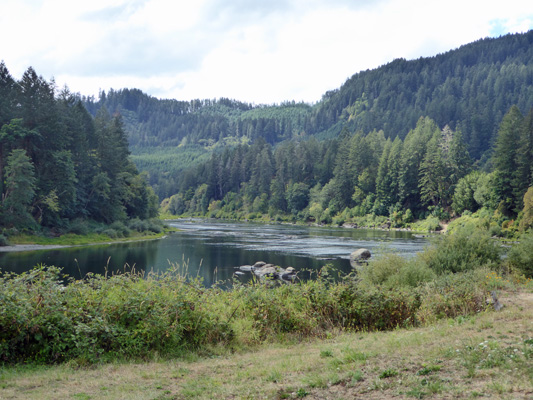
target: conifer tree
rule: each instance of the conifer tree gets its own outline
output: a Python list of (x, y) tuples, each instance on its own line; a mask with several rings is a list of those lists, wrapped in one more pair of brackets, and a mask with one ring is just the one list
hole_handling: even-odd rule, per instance
[(523, 124), (523, 117), (517, 106), (512, 106), (511, 108), (503, 118), (498, 133), (493, 156), (493, 163), (495, 171), (495, 191), (500, 202), (503, 211), (509, 215), (518, 211), (515, 207), (519, 206), (520, 202), (516, 197), (517, 189), (515, 178), (518, 168), (517, 149)]
[(22, 228), (30, 228), (34, 223), (31, 215), (32, 203), (35, 195), (36, 181), (34, 167), (25, 150), (21, 149), (14, 149), (7, 158), (7, 163), (5, 169), (5, 191), (2, 196), (2, 221), (1, 225)]

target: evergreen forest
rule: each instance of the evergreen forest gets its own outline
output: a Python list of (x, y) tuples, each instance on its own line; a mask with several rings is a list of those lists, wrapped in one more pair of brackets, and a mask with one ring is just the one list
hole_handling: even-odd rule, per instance
[(83, 97), (84, 105), (94, 116), (102, 106), (122, 115), (135, 162), (139, 169), (147, 172), (151, 184), (169, 213), (180, 215), (184, 213), (237, 218), (252, 218), (256, 215), (331, 223), (369, 214), (391, 217), (393, 225), (432, 215), (440, 217), (484, 208), (497, 209), (508, 218), (514, 218), (522, 210), (524, 194), (531, 183), (531, 109), (533, 102), (533, 30), (523, 34), (511, 34), (498, 38), (486, 38), (433, 57), (410, 60), (398, 59), (376, 69), (359, 72), (351, 77), (338, 89), (327, 92), (316, 104), (288, 102), (271, 105), (253, 105), (225, 98), (209, 100), (159, 100), (136, 89), (102, 91), (98, 99)]
[(102, 106), (94, 117), (90, 115), (79, 96), (70, 92), (66, 87), (58, 92), (53, 81), (48, 82), (31, 67), (27, 69), (20, 80), (14, 80), (4, 62), (0, 62), (0, 227), (9, 234), (24, 231), (36, 232), (45, 229), (59, 234), (73, 227), (81, 221), (93, 221), (105, 224), (121, 221), (152, 218), (158, 215), (158, 200), (152, 189), (129, 158), (129, 147), (127, 135), (120, 114), (111, 114)]
[(19, 82), (12, 78), (3, 62), (0, 71), (0, 167), (2, 199), (1, 222), (3, 227), (58, 227), (80, 218), (110, 223), (133, 218), (148, 218), (156, 215), (159, 200), (168, 213), (247, 219), (262, 217), (341, 224), (368, 215), (386, 217), (394, 227), (431, 216), (441, 219), (481, 209), (497, 210), (502, 219), (520, 220), (525, 208), (524, 197), (532, 183), (533, 31), (483, 39), (433, 57), (410, 60), (398, 59), (380, 67), (354, 74), (338, 89), (327, 92), (314, 104), (287, 102), (269, 105), (256, 105), (226, 98), (183, 101), (155, 98), (135, 89), (101, 91), (97, 99), (72, 93), (66, 88), (58, 91), (53, 81), (47, 82), (30, 67)]

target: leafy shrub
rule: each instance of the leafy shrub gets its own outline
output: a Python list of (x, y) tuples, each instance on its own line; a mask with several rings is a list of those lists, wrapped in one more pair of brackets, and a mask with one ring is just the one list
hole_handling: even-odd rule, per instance
[(363, 285), (382, 285), (387, 288), (403, 286), (410, 287), (417, 287), (421, 282), (426, 282), (434, 278), (435, 274), (426, 264), (414, 259), (408, 259), (398, 254), (385, 254), (367, 265), (358, 270), (358, 275)]
[(117, 357), (144, 357), (155, 351), (171, 356), (178, 354), (185, 349), (193, 349), (209, 343), (220, 343), (232, 340), (231, 331), (226, 323), (220, 321), (218, 314), (205, 312), (209, 305), (217, 297), (215, 292), (206, 291), (194, 282), (186, 283), (171, 273), (145, 279), (141, 275), (131, 274), (117, 275), (107, 278), (92, 276), (82, 281), (75, 281), (66, 286), (62, 284), (63, 277), (58, 269), (40, 267), (22, 275), (6, 274), (0, 277), (0, 331), (0, 361), (8, 362), (30, 361), (40, 363), (52, 363), (75, 359), (90, 363)]
[(8, 239), (5, 235), (1, 234), (0, 235), (0, 246), (8, 246), (10, 244)]
[(101, 233), (107, 236), (112, 239), (114, 239), (120, 237), (118, 232), (116, 230), (109, 228), (108, 229), (104, 229)]
[(471, 225), (456, 229), (453, 233), (438, 238), (434, 241), (433, 245), (417, 256), (428, 266), (438, 274), (450, 272), (454, 273), (474, 269), (478, 267), (500, 262), (501, 249), (497, 242), (491, 239), (487, 232), (472, 229)]
[(143, 232), (149, 232), (160, 233), (164, 231), (164, 222), (157, 219), (153, 219), (141, 220), (137, 218), (130, 221), (128, 225), (129, 229), (142, 233)]
[(420, 292), (420, 299), (421, 303), (417, 313), (417, 319), (423, 323), (430, 323), (443, 318), (454, 318), (460, 315), (466, 315), (478, 312), (483, 310), (487, 307), (486, 298), (485, 276), (491, 271), (485, 268), (478, 268), (480, 269), (465, 272), (460, 274), (446, 274), (439, 277), (436, 280), (426, 283)]
[(90, 233), (90, 228), (88, 222), (84, 220), (78, 219), (71, 221), (67, 232), (79, 235), (86, 235)]
[(418, 223), (418, 229), (429, 232), (432, 232), (441, 230), (440, 222), (438, 217), (434, 216), (428, 216), (426, 219)]
[(508, 262), (511, 267), (516, 268), (519, 272), (524, 274), (528, 278), (533, 278), (533, 232), (530, 233), (521, 237), (518, 244), (513, 245), (511, 249), (508, 254)]
[(108, 227), (111, 229), (115, 230), (117, 233), (119, 237), (127, 237), (131, 234), (131, 230), (121, 221), (115, 221)]
[(422, 289), (420, 293), (421, 304), (417, 314), (417, 319), (423, 323), (430, 323), (443, 318), (454, 318), (461, 315), (466, 315), (476, 313), (486, 309), (487, 305), (486, 300), (487, 291), (485, 285), (485, 276), (491, 271), (486, 268), (479, 268), (479, 269), (458, 274), (449, 274), (443, 275), (433, 281), (427, 283)]

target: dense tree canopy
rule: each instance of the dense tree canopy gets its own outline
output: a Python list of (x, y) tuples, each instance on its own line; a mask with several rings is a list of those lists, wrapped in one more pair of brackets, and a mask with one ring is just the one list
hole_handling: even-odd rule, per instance
[[(160, 198), (167, 197), (177, 192), (186, 176), (183, 172), (194, 163), (205, 161), (212, 151), (253, 142), (262, 137), (271, 147), (282, 141), (315, 136), (319, 139), (335, 139), (346, 127), (349, 132), (363, 132), (382, 131), (385, 138), (405, 140), (410, 132), (415, 129), (420, 117), (428, 117), (439, 127), (449, 126), (451, 130), (461, 132), (463, 143), (473, 160), (483, 164), (489, 160), (489, 151), (497, 136), (500, 122), (513, 104), (524, 114), (528, 112), (533, 96), (533, 30), (526, 33), (483, 39), (437, 56), (408, 61), (399, 59), (375, 69), (359, 72), (348, 79), (339, 89), (328, 92), (314, 105), (291, 102), (274, 105), (252, 105), (229, 99), (180, 101), (176, 100), (160, 100), (133, 89), (112, 90), (101, 93), (98, 99), (85, 98), (84, 103), (93, 116), (104, 105), (112, 114), (117, 112), (122, 115), (135, 162), (139, 168), (148, 172), (150, 181)], [(415, 153), (411, 162), (403, 166), (411, 171), (406, 177), (407, 181), (400, 184), (401, 197), (409, 199), (413, 204), (420, 200), (417, 194), (406, 191), (417, 188), (418, 160)], [(337, 193), (345, 202), (347, 193)], [(408, 139), (405, 146), (411, 147)]]
[(0, 62), (0, 188), (1, 192), (0, 227), (14, 228), (61, 227), (76, 218), (88, 218), (108, 223), (129, 218), (144, 218), (156, 216), (157, 210), (157, 199), (145, 179), (141, 177), (128, 157), (129, 153), (127, 138), (120, 115), (110, 115), (103, 107), (98, 113), (97, 119), (90, 116), (78, 95), (71, 94), (66, 87), (58, 95), (53, 82), (48, 82), (29, 67), (19, 82), (12, 78), (5, 64)]

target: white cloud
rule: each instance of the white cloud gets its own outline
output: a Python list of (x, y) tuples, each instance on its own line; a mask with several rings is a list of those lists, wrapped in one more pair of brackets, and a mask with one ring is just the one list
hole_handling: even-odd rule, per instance
[(231, 1), (215, 0), (92, 0), (88, 2), (61, 0), (5, 0), (3, 8), (11, 11), (0, 14), (0, 59), (4, 59), (9, 70), (18, 79), (30, 64), (47, 79), (54, 75), (59, 85), (68, 84), (71, 89), (86, 94), (97, 94), (99, 89), (137, 87), (155, 96), (183, 99), (229, 97), (256, 103), (268, 103), (289, 100), (317, 101), (325, 91), (337, 88), (350, 76), (358, 71), (379, 66), (400, 57), (409, 59), (433, 55), (490, 35), (527, 31), (533, 27), (533, 3), (518, 0), (500, 1), (486, 0), (437, 2), (417, 0), (352, 1), (348, 0), (235, 0)]

